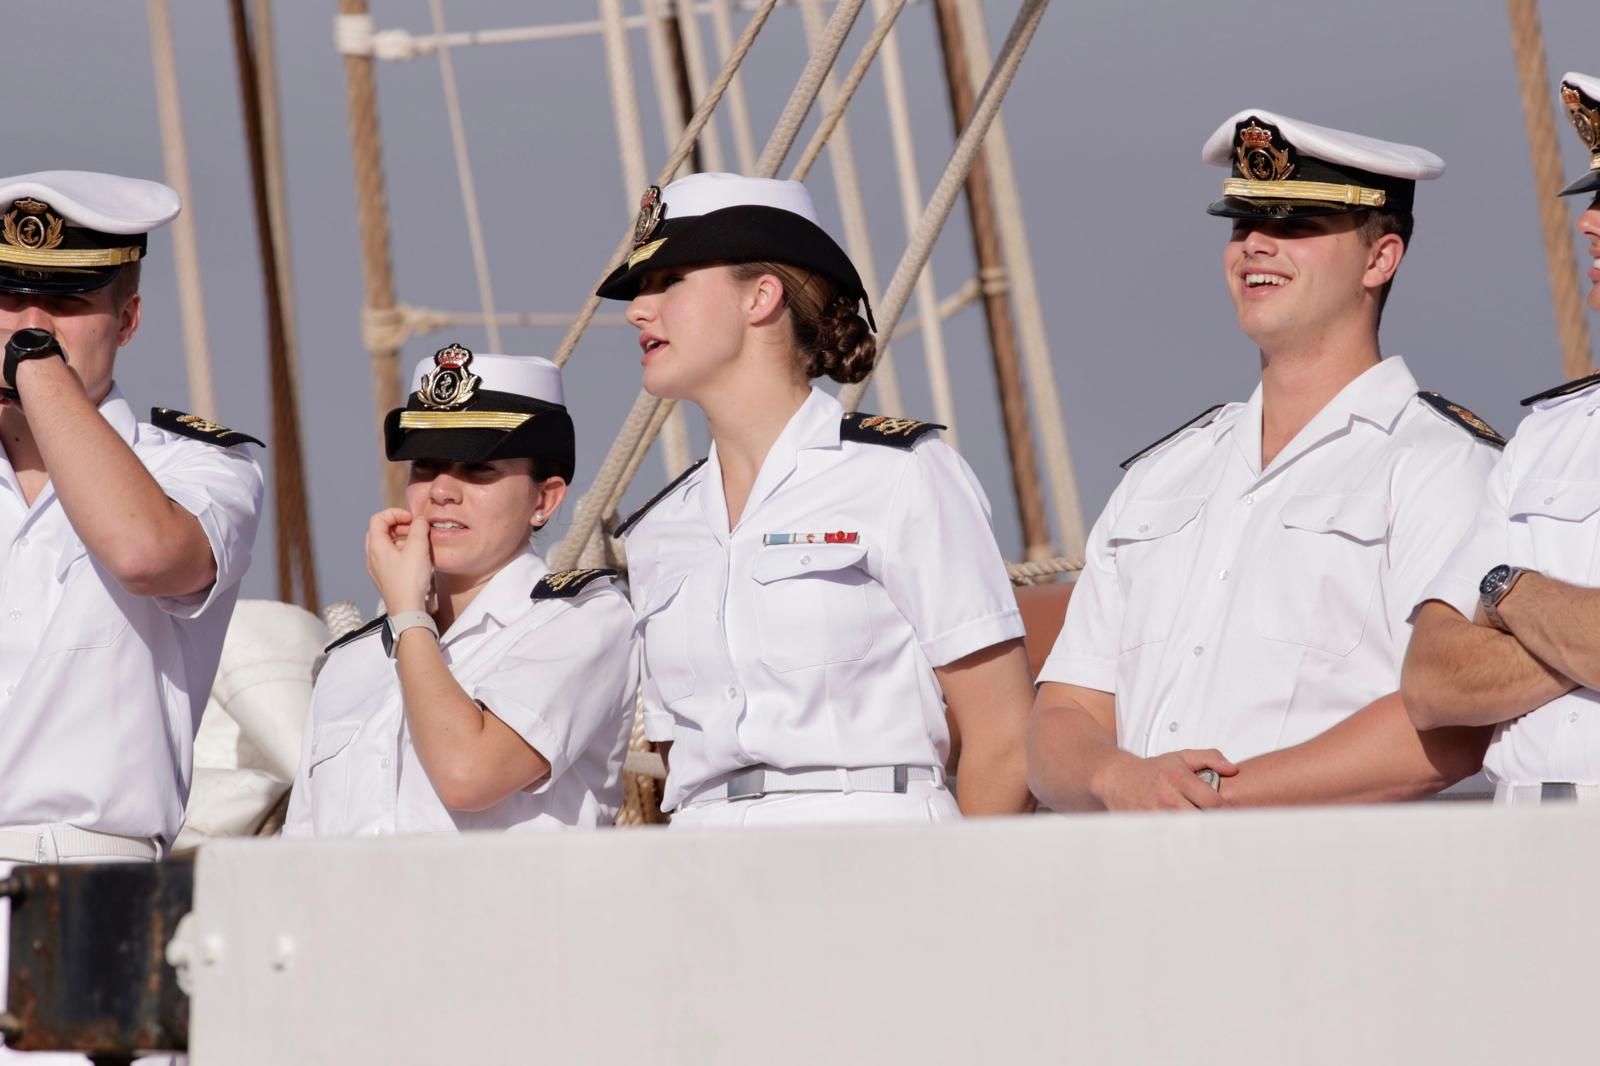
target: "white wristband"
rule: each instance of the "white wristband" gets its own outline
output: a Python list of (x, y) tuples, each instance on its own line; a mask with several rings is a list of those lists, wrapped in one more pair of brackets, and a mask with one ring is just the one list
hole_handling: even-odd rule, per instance
[(437, 625), (431, 616), (425, 611), (407, 611), (389, 616), (388, 624), (393, 640), (392, 648), (397, 649), (401, 635), (407, 630), (415, 628), (426, 628), (438, 641), (439, 635)]

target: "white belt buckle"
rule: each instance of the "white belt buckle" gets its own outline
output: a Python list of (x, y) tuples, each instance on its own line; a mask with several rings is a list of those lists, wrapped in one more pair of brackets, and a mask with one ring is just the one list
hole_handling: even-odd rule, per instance
[(741, 772), (728, 781), (726, 799), (730, 801), (736, 801), (760, 798), (766, 794), (765, 785), (765, 770), (758, 767)]

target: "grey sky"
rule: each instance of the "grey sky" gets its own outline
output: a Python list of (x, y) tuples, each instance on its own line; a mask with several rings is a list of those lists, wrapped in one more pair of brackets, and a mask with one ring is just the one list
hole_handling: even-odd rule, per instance
[[(1232, 111), (1253, 106), (1431, 148), (1448, 161), (1445, 178), (1419, 189), (1417, 234), (1384, 319), (1384, 351), (1405, 355), (1418, 379), (1511, 432), (1521, 398), (1562, 378), (1504, 6), (1496, 0), (1350, 0), (1338, 5), (1259, 0), (1058, 3), (1048, 13), (1005, 109), (1087, 519), (1117, 484), (1117, 461), (1212, 403), (1247, 397), (1257, 373), (1255, 352), (1235, 329), (1219, 271), (1226, 223), (1203, 213), (1223, 174), (1198, 162), (1200, 143)], [(276, 2), (307, 460), (322, 599), (374, 600), (360, 552), (365, 520), (379, 504), (370, 378), (358, 328), (362, 293), (341, 61), (332, 44), (332, 2)], [(556, 311), (577, 309), (628, 219), (637, 191), (622, 186), (599, 38), (458, 49), (454, 52), (500, 309)], [(161, 178), (162, 164), (143, 3), (35, 0), (7, 5), (7, 172), (72, 166)], [(226, 4), (172, 0), (208, 313), (221, 420), (261, 436), (269, 426), (262, 296)], [(451, 311), (475, 309), (476, 293), (436, 59), (380, 64), (380, 94), (399, 298)], [(979, 312), (969, 308), (947, 326), (964, 452), (990, 489), (1001, 548), (1014, 559), (1020, 547)], [(585, 488), (638, 388), (638, 361), (631, 329), (593, 329), (567, 369), (567, 396), (579, 426), (578, 492)], [(117, 374), (137, 408), (188, 403), (169, 236), (156, 237), (145, 279), (145, 324)], [(905, 245), (879, 81), (869, 77), (849, 121), (866, 190), (883, 284)], [(952, 142), (928, 4), (914, 3), (901, 22), (925, 193), (932, 187)], [(805, 59), (797, 10), (777, 12), (746, 69), (759, 145)], [(1543, 0), (1550, 73), (1600, 70), (1600, 12), (1590, 0)], [(593, 0), (449, 0), (451, 29), (484, 29), (594, 18)], [(933, 261), (941, 294), (971, 276), (970, 242), (959, 206)], [(896, 346), (910, 414), (931, 417), (919, 346)], [(429, 30), (427, 0), (374, 0), (379, 27)], [(245, 594), (273, 595), (275, 558), (268, 514)], [(560, 330), (507, 330), (503, 347), (516, 354), (552, 354)], [(466, 328), (409, 342), (406, 366), (453, 339), (481, 348), (482, 331)], [(838, 220), (826, 158), (808, 182), (829, 220)], [(653, 99), (641, 95), (653, 170), (664, 156)], [(663, 479), (652, 457), (623, 507), (644, 500)], [(996, 44), (1017, 8), (1015, 0), (987, 4)], [(1561, 124), (1567, 174), (1587, 165), (1575, 137)], [(650, 84), (643, 37), (635, 33), (641, 94)], [(851, 57), (867, 34), (866, 16), (846, 49)]]

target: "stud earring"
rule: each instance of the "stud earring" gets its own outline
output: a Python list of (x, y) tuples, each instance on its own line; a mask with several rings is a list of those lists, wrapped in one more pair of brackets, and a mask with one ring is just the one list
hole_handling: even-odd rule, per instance
[(542, 521), (544, 517), (542, 511), (537, 511), (534, 516), (535, 521)]

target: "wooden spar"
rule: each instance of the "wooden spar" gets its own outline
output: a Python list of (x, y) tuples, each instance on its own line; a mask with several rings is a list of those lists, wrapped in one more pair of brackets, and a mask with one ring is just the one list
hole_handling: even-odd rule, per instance
[[(989, 334), (1026, 559), (1041, 559), (1054, 555), (1037, 472), (1017, 342), (1003, 279), (1004, 261), (985, 160), (979, 155), (966, 178), (965, 190), (982, 288), (982, 301)], [(935, 0), (934, 9), (954, 121), (958, 136), (973, 112), (975, 93), (961, 33), (959, 13), (953, 0)]]
[(282, 286), (287, 273), (282, 264), (271, 211), (263, 102), (245, 0), (231, 0), (230, 6), (252, 186), (266, 304), (273, 455), (273, 477), (279, 600), (298, 603), (315, 613), (319, 607), (311, 540), (296, 389), (289, 363), (291, 326)]
[[(377, 108), (373, 55), (344, 54), (343, 58), (355, 180), (357, 221), (361, 238), (365, 304), (363, 335), (370, 356), (380, 455), (382, 446), (381, 428), (387, 413), (402, 403), (397, 332), (371, 328), (371, 324), (395, 314), (396, 309), (387, 214), (387, 200)], [(381, 464), (380, 486), (386, 506), (399, 506), (403, 500), (405, 472), (402, 464)], [(369, 13), (367, 0), (339, 0), (339, 13), (344, 16), (366, 17)]]
[(1554, 115), (1555, 106), (1547, 64), (1537, 0), (1507, 0), (1511, 41), (1518, 72), (1521, 102), (1528, 136), (1545, 253), (1564, 371), (1569, 380), (1584, 376), (1594, 371), (1583, 295), (1575, 266), (1576, 254), (1567, 207), (1557, 194), (1562, 186), (1561, 155)]

